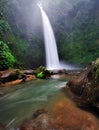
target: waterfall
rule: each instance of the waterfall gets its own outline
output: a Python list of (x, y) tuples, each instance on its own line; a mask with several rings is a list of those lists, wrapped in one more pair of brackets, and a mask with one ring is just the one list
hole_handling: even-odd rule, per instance
[(46, 60), (46, 65), (47, 69), (60, 69), (59, 59), (58, 54), (56, 43), (54, 33), (50, 23), (49, 19), (47, 15), (40, 4), (37, 6), (39, 6), (41, 13), (42, 20), (43, 26), (44, 40), (45, 46)]

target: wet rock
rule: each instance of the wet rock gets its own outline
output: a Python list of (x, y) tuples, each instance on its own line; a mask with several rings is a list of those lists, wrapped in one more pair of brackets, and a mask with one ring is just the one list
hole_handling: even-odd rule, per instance
[(43, 114), (47, 112), (43, 109), (41, 109), (37, 110), (33, 115), (33, 118), (37, 118), (40, 114)]
[(2, 73), (0, 77), (2, 78), (6, 78), (10, 76), (11, 75), (11, 71), (7, 71), (7, 72)]
[(0, 130), (3, 130), (5, 126), (1, 123), (0, 124)]
[(58, 74), (59, 74), (59, 70), (50, 70), (51, 75)]
[(11, 70), (2, 72), (2, 76), (1, 74), (0, 79), (1, 83), (4, 83), (12, 81), (19, 79), (21, 79), (25, 77), (25, 74), (23, 73), (18, 69), (14, 69), (14, 70), (9, 71)]
[(23, 70), (23, 73), (27, 75), (30, 75), (35, 74), (35, 71), (33, 70)]
[(3, 84), (2, 83), (2, 87), (5, 87), (11, 85), (9, 86), (18, 84), (22, 83), (22, 79), (18, 79), (16, 80), (7, 82)]
[(0, 130), (8, 130), (4, 124), (0, 123)]
[(58, 73), (67, 74), (68, 74), (67, 70), (66, 69), (62, 69), (58, 71)]
[(51, 118), (48, 114), (44, 113), (40, 115), (39, 115), (35, 121), (35, 125), (37, 129), (38, 128), (41, 130), (52, 130), (51, 123), (51, 121), (52, 123)]
[(53, 105), (51, 112), (53, 113), (54, 117), (54, 119), (52, 123), (53, 123), (53, 129), (58, 130), (99, 130), (99, 120), (94, 117), (93, 115), (82, 110), (75, 106), (75, 104), (69, 99), (64, 96), (60, 95), (57, 99)]
[(35, 75), (27, 75), (23, 78), (21, 83), (23, 83), (27, 81), (29, 81), (35, 79), (36, 79)]
[(86, 106), (97, 106), (95, 107), (99, 106), (95, 104), (97, 104), (99, 104), (99, 59), (97, 59), (94, 63), (93, 61), (90, 67), (89, 67), (80, 74), (74, 78), (70, 80), (67, 84), (67, 85), (71, 90), (71, 91), (79, 97), (81, 98), (77, 98), (79, 99), (75, 101), (77, 101), (77, 104), (79, 104), (83, 106), (85, 105)]
[(21, 125), (19, 129), (22, 130), (52, 130), (51, 123), (52, 125), (52, 116), (51, 118), (50, 114), (48, 114), (44, 109), (40, 109), (38, 110), (33, 114), (33, 118), (32, 119), (28, 119), (24, 121)]
[(26, 119), (28, 120), (24, 120), (19, 129), (22, 130), (35, 130), (34, 124), (34, 120), (30, 119), (31, 120)]
[(83, 72), (77, 76), (73, 77), (67, 84), (67, 87), (68, 85), (71, 89), (71, 91), (72, 91), (79, 96), (81, 95), (82, 88), (83, 86), (87, 81), (87, 77), (90, 71), (90, 69), (87, 70)]
[(0, 97), (4, 96), (4, 94), (1, 90), (0, 93)]
[(3, 86), (12, 85), (26, 82), (27, 81), (33, 80), (37, 78), (36, 77), (34, 73), (35, 73), (34, 70), (26, 70), (12, 69), (14, 70), (10, 70), (2, 71), (0, 73), (0, 85)]
[(42, 79), (48, 79), (52, 76), (51, 75), (50, 71), (45, 68), (44, 66), (39, 66), (41, 67), (37, 68), (36, 73), (36, 77)]
[(43, 109), (41, 109), (37, 110), (33, 115), (34, 120), (35, 118), (35, 127), (40, 129), (41, 130), (52, 130), (51, 124), (52, 120), (52, 118), (50, 114)]

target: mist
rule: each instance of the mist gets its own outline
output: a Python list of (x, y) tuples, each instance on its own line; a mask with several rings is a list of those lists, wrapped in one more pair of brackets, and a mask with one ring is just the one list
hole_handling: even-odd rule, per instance
[[(21, 32), (24, 38), (24, 34), (26, 38), (27, 35), (27, 39), (31, 38), (33, 34), (35, 37), (35, 34), (40, 32), (41, 35), (42, 33), (42, 23), (41, 19), (40, 12), (37, 5), (39, 3), (41, 3), (49, 18), (53, 27), (55, 32), (56, 32), (60, 25), (56, 24), (61, 20), (62, 23), (66, 22), (68, 13), (77, 3), (85, 0), (76, 0), (76, 3), (75, 0), (57, 0), (59, 1), (53, 0), (47, 0), (49, 1), (41, 0), (10, 0), (10, 2), (8, 2), (8, 8), (6, 13), (8, 18), (9, 22), (14, 29), (13, 30), (17, 32), (15, 33)], [(62, 18), (64, 17), (65, 19)], [(17, 27), (18, 26), (20, 27)]]
[[(29, 0), (11, 0), (9, 1), (5, 0), (6, 9), (5, 10), (4, 15), (7, 21), (11, 28), (13, 34), (14, 34), (15, 38), (11, 37), (6, 40), (11, 42), (10, 48), (18, 60), (27, 67), (27, 66), (32, 67), (32, 65), (36, 67), (40, 65), (45, 65), (45, 59), (44, 42), (43, 29), (42, 24), (42, 20), (39, 8), (38, 8), (37, 4), (40, 3), (42, 4), (43, 8), (47, 15), (51, 23), (51, 25), (53, 29), (56, 41), (60, 60), (68, 62), (75, 64), (80, 64), (84, 63), (85, 65), (88, 61), (88, 63), (98, 57), (98, 51), (95, 49), (96, 54), (92, 55), (91, 51), (90, 51), (93, 46), (94, 49), (97, 45), (97, 32), (96, 32), (98, 24), (98, 13), (97, 0), (93, 1), (93, 0), (61, 0), (55, 1), (57, 0), (46, 0), (48, 1), (42, 0), (33, 0), (35, 1)], [(27, 64), (26, 62), (25, 64), (23, 59), (27, 59)], [(95, 35), (90, 34), (95, 31)], [(22, 40), (20, 41), (20, 43), (18, 39)], [(20, 51), (19, 53), (19, 49), (20, 47)]]

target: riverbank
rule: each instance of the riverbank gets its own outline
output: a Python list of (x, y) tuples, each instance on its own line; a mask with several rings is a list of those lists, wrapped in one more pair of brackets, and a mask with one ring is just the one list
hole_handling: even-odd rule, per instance
[(10, 70), (0, 71), (0, 86), (4, 86), (13, 85), (28, 81), (36, 79), (36, 78), (35, 74), (33, 70), (24, 70), (16, 69), (12, 69)]
[(91, 62), (93, 63), (81, 73), (77, 76), (76, 76), (70, 80), (67, 84), (65, 88), (66, 88), (66, 91), (68, 87), (70, 90), (74, 95), (74, 100), (78, 106), (83, 107), (95, 107), (99, 109), (99, 60), (98, 58), (95, 62)]
[[(11, 128), (18, 126), (22, 130), (32, 129), (33, 130), (49, 130), (53, 129), (57, 130), (98, 130), (99, 126), (99, 122), (98, 118), (97, 118), (91, 114), (80, 109), (76, 106), (74, 102), (70, 100), (75, 98), (73, 94), (70, 95), (67, 91), (68, 89), (71, 93), (70, 87), (68, 87), (62, 88), (66, 85), (66, 81), (69, 81), (74, 79), (80, 76), (84, 72), (80, 73), (73, 73), (69, 72), (71, 73), (60, 74), (60, 75), (54, 73), (52, 74), (50, 79), (48, 80), (43, 80), (37, 79), (39, 80), (34, 80), (34, 79), (29, 82), (27, 82), (17, 85), (16, 86), (17, 89), (10, 91), (6, 96), (0, 100), (1, 104), (0, 113), (1, 117), (1, 121), (3, 117), (4, 123), (3, 121), (1, 122), (5, 124)], [(11, 84), (10, 88), (8, 87), (4, 87), (4, 89), (13, 89)], [(37, 114), (35, 111), (39, 110), (38, 111), (42, 112)], [(74, 93), (76, 97), (80, 98), (82, 97), (80, 97)], [(80, 100), (76, 102), (80, 104)]]
[(45, 73), (45, 69), (44, 67), (42, 71), (42, 67), (41, 70), (28, 70), (12, 69), (10, 70), (0, 71), (0, 87), (5, 87), (18, 84), (28, 82), (26, 81), (36, 80), (37, 78), (41, 78), (39, 77), (37, 77), (38, 72), (40, 76), (41, 73), (40, 72), (44, 71), (44, 78), (41, 77), (43, 79), (47, 79), (51, 78), (55, 79), (56, 77), (56, 79), (61, 78), (64, 76), (66, 77), (66, 79), (70, 80), (71, 78), (81, 72), (79, 71), (77, 72), (73, 71), (75, 72), (71, 71), (69, 72), (63, 69), (64, 70), (58, 70), (48, 71), (48, 69)]

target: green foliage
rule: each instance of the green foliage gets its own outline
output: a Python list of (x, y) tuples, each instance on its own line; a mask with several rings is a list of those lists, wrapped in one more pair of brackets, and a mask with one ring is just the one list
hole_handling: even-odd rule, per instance
[(2, 19), (0, 19), (0, 39), (8, 40), (7, 39), (8, 32), (12, 31), (11, 30), (10, 26), (7, 21), (6, 21)]
[(44, 66), (39, 66), (41, 67), (37, 68), (37, 78), (43, 78), (44, 77), (44, 73), (46, 69)]
[(94, 84), (95, 85), (97, 86), (99, 83), (99, 57), (93, 64), (93, 75), (92, 76)]
[(12, 55), (10, 51), (8, 46), (6, 45), (7, 44), (2, 41), (0, 41), (0, 70), (9, 69), (7, 68), (12, 68), (14, 66), (15, 60), (14, 56)]
[(11, 30), (10, 26), (5, 20), (1, 19), (0, 20), (0, 32), (1, 34), (10, 30)]
[(37, 79), (38, 78), (42, 79), (44, 75), (43, 72), (39, 72), (37, 75)]
[(43, 66), (39, 66), (41, 67), (37, 68), (37, 73), (42, 72), (43, 72), (47, 69)]
[(12, 44), (9, 44), (10, 48), (12, 51), (18, 62), (18, 65), (23, 67), (26, 68), (34, 68), (32, 67), (36, 68), (42, 64), (43, 64), (43, 55), (42, 57), (43, 53), (41, 52), (44, 52), (42, 46), (41, 47), (40, 43), (35, 44), (35, 43), (32, 44), (27, 42), (27, 41), (23, 39), (18, 36), (16, 36), (12, 34), (10, 34), (10, 43)]
[(49, 71), (43, 66), (39, 66), (41, 67), (37, 68), (36, 72), (37, 71), (36, 77), (42, 79), (48, 79), (49, 78), (51, 74), (50, 75), (50, 71)]
[[(99, 40), (98, 36), (99, 32), (99, 9), (97, 6), (98, 5), (98, 1), (96, 0), (94, 2), (91, 0), (89, 2), (87, 1), (82, 1), (80, 2), (76, 5), (73, 8), (69, 13), (67, 18), (65, 22), (65, 28), (67, 32), (66, 35), (64, 32), (63, 34), (64, 36), (62, 37), (67, 37), (63, 40), (63, 42), (59, 47), (59, 53), (62, 58), (68, 61), (75, 63), (84, 64), (89, 63), (99, 57)], [(58, 44), (60, 44), (60, 40), (61, 38), (59, 35), (58, 37), (59, 41), (58, 42), (57, 40)], [(97, 7), (97, 11), (96, 8), (96, 6)]]
[[(60, 59), (71, 62), (81, 64), (85, 64), (90, 62), (94, 60), (98, 57), (99, 57), (99, 24), (99, 11), (98, 4), (99, 4), (98, 0), (88, 0), (84, 1), (78, 0), (66, 0), (68, 1), (62, 0), (55, 1), (49, 0), (47, 1), (41, 0), (41, 2), (44, 7), (44, 9), (48, 15), (54, 30), (58, 48), (59, 55)], [(39, 10), (35, 5), (36, 5), (37, 0), (33, 0), (33, 4), (31, 9), (31, 1), (23, 0), (0, 0), (0, 40), (5, 41), (7, 42), (5, 43), (10, 43), (8, 45), (18, 62), (18, 65), (27, 68), (36, 68), (41, 65), (44, 65), (45, 61), (45, 59), (44, 54), (45, 56), (44, 50), (42, 30), (42, 23)], [(33, 18), (32, 20), (30, 19)]]

